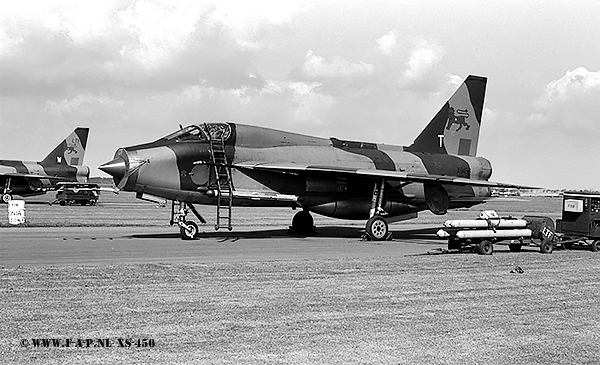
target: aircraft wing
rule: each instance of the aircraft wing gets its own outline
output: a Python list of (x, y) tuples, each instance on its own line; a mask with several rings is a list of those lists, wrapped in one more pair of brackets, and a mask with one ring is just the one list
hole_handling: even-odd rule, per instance
[(64, 182), (59, 182), (56, 184), (58, 188), (57, 190), (62, 190), (62, 191), (66, 190), (79, 191), (105, 191), (112, 192), (116, 194), (119, 193), (118, 189), (111, 187), (100, 186), (94, 183), (85, 183), (70, 181), (66, 181)]
[(11, 172), (8, 173), (4, 172), (0, 172), (0, 176), (14, 177), (21, 178), (27, 178), (44, 179), (60, 181), (61, 180), (67, 180), (67, 179), (60, 177), (42, 175), (32, 174), (15, 173)]
[(535, 187), (525, 186), (458, 177), (442, 175), (428, 174), (420, 174), (402, 171), (398, 171), (371, 169), (358, 169), (330, 166), (306, 165), (291, 163), (260, 163), (249, 162), (232, 165), (232, 167), (242, 170), (270, 171), (271, 172), (303, 174), (341, 174), (368, 177), (376, 179), (382, 179), (418, 183), (433, 183), (451, 185), (464, 185), (486, 187), (501, 187), (505, 188), (538, 189)]

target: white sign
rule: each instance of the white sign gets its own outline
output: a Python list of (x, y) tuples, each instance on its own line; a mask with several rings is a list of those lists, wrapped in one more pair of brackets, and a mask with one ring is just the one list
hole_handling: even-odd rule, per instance
[(564, 211), (567, 212), (572, 212), (579, 213), (583, 212), (583, 202), (582, 200), (572, 199), (565, 199), (564, 202)]
[(8, 218), (9, 224), (17, 225), (25, 223), (25, 200), (11, 200), (8, 204)]

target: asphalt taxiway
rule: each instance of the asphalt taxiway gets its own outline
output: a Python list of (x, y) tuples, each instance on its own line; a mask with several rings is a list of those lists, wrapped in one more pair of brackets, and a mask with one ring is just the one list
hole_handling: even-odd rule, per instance
[(360, 259), (425, 253), (433, 249), (446, 247), (446, 242), (434, 236), (437, 228), (416, 225), (408, 229), (393, 231), (394, 240), (383, 242), (361, 241), (361, 229), (357, 227), (319, 227), (316, 235), (308, 237), (290, 236), (285, 229), (277, 229), (256, 227), (246, 230), (222, 231), (218, 232), (207, 230), (197, 239), (188, 241), (180, 239), (177, 227), (14, 227), (0, 228), (0, 267), (86, 265), (170, 262), (233, 262), (259, 260), (286, 260), (356, 258)]

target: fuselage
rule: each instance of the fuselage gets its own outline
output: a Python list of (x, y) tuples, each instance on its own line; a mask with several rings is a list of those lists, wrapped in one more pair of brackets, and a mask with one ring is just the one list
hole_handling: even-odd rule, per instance
[[(490, 162), (486, 158), (417, 152), (407, 152), (407, 147), (322, 138), (248, 125), (229, 123), (211, 123), (190, 126), (151, 143), (118, 149), (111, 164), (120, 168), (102, 168), (114, 176), (115, 181), (123, 190), (154, 195), (168, 199), (201, 204), (214, 204), (216, 199), (213, 193), (216, 178), (209, 163), (211, 156), (211, 140), (223, 139), (227, 163), (231, 168), (232, 187), (237, 194), (232, 204), (255, 206), (289, 206), (293, 204), (322, 215), (347, 219), (367, 219), (372, 202), (373, 182), (367, 178), (340, 173), (318, 174), (306, 174), (296, 171), (284, 172), (238, 169), (237, 165), (257, 163), (281, 166), (292, 164), (296, 166), (325, 166), (348, 170), (383, 170), (460, 177), (479, 180), (488, 180), (492, 171)], [(387, 181), (384, 209), (391, 218), (428, 209), (423, 184), (413, 182)], [(490, 196), (490, 188), (456, 185), (443, 185), (450, 199), (449, 208), (472, 206)], [(279, 199), (278, 196), (295, 197), (292, 199)], [(210, 137), (204, 130), (210, 130)]]
[(40, 162), (11, 160), (0, 160), (0, 187), (4, 188), (5, 186), (10, 185), (10, 193), (22, 196), (30, 196), (44, 194), (47, 189), (54, 188), (58, 182), (64, 181), (79, 182), (86, 182), (89, 175), (89, 168), (86, 166), (72, 166), (64, 163), (49, 165), (44, 165)]

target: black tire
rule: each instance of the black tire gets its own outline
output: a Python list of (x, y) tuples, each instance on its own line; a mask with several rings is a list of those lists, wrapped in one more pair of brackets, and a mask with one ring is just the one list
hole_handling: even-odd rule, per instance
[(482, 255), (491, 255), (493, 251), (493, 245), (491, 241), (487, 240), (483, 240), (479, 243), (478, 248), (478, 253)]
[(65, 206), (66, 204), (67, 203), (63, 200), (62, 199), (59, 203), (60, 206)]
[(563, 242), (562, 245), (563, 249), (568, 250), (572, 250), (573, 246), (573, 243), (571, 242)]
[(591, 250), (592, 252), (596, 252), (600, 251), (600, 240), (594, 240), (591, 245)]
[(12, 195), (8, 194), (3, 194), (2, 197), (2, 202), (7, 204), (13, 199)]
[(192, 240), (196, 238), (198, 234), (199, 231), (198, 227), (196, 223), (192, 221), (186, 221), (185, 224), (186, 227), (181, 227), (180, 225), (180, 234), (182, 239), (185, 240)]
[(389, 231), (389, 228), (387, 223), (383, 217), (378, 215), (375, 215), (367, 221), (366, 228), (366, 232), (369, 237), (374, 241), (379, 241), (387, 239)]
[(452, 238), (448, 240), (448, 249), (451, 250), (459, 250), (462, 248), (462, 244), (460, 240), (456, 238)]
[(543, 240), (540, 245), (540, 252), (543, 253), (548, 254), (553, 252), (554, 245), (552, 241), (550, 240)]
[(314, 233), (314, 221), (312, 216), (308, 210), (302, 210), (294, 215), (292, 221), (292, 225), (290, 228), (290, 232), (296, 234), (310, 234)]
[(520, 252), (522, 248), (522, 245), (520, 244), (509, 244), (509, 250), (512, 252)]

